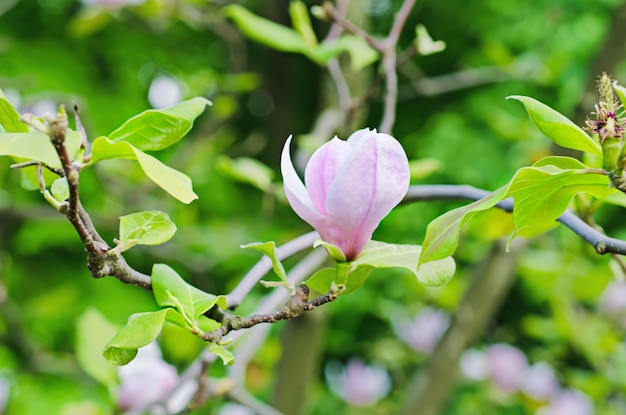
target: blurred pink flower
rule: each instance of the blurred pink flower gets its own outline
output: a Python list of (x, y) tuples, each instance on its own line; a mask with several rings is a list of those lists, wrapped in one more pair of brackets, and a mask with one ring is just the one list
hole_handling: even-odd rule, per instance
[(184, 384), (173, 394), (174, 389), (178, 386), (180, 380), (175, 368), (162, 360), (160, 348), (154, 342), (140, 349), (135, 359), (128, 364), (117, 369), (120, 380), (120, 387), (118, 393), (118, 408), (125, 412), (134, 413), (138, 411), (144, 411), (153, 403), (159, 400), (164, 400), (169, 412), (177, 412), (185, 408), (197, 389), (197, 384), (190, 385)]
[(539, 409), (536, 413), (536, 415), (592, 415), (595, 413), (593, 403), (589, 397), (578, 390), (569, 389), (567, 390), (563, 390), (554, 397), (550, 402), (548, 406)]
[(402, 147), (396, 139), (389, 135), (366, 129), (354, 132), (345, 142), (335, 137), (315, 151), (305, 169), (306, 188), (296, 173), (290, 155), (291, 136), (286, 140), (281, 159), (281, 166), (286, 196), (294, 211), (317, 231), (323, 241), (338, 246), (349, 261), (357, 257), (382, 219), (402, 200), (408, 189), (410, 175), (407, 157)]
[(468, 349), (463, 352), (460, 359), (459, 365), (461, 372), (466, 378), (474, 380), (486, 380), (489, 371), (486, 353), (483, 351), (475, 349)]
[(614, 281), (608, 284), (600, 297), (599, 302), (600, 309), (607, 314), (617, 314), (626, 312), (626, 282), (618, 281)]
[(449, 315), (443, 311), (434, 309), (430, 307), (426, 307), (418, 313), (413, 321), (401, 316), (394, 317), (392, 320), (393, 327), (396, 334), (400, 339), (417, 351), (428, 353), (432, 351), (443, 334), (449, 325), (450, 321)]
[(496, 386), (503, 391), (512, 392), (519, 390), (522, 384), (528, 365), (526, 357), (522, 351), (508, 344), (496, 344), (489, 346), (486, 352), (489, 376)]
[(330, 363), (326, 365), (325, 372), (327, 381), (332, 392), (343, 399), (347, 402), (356, 406), (366, 406), (374, 404), (388, 394), (391, 387), (391, 381), (389, 376), (385, 369), (375, 366), (369, 366), (357, 359), (351, 359), (344, 368), (336, 363)]
[(546, 401), (554, 394), (558, 391), (560, 387), (559, 382), (553, 368), (547, 362), (538, 362), (528, 368), (525, 373), (522, 382), (522, 392), (528, 396), (539, 401)]
[(7, 406), (9, 399), (11, 385), (9, 380), (6, 377), (0, 376), (0, 414), (3, 414)]

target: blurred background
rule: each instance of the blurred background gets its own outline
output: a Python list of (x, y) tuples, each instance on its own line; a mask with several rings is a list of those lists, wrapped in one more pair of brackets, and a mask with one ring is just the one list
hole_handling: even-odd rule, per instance
[[(132, 162), (105, 161), (81, 176), (82, 202), (109, 243), (117, 236), (118, 216), (150, 208), (167, 212), (179, 228), (173, 240), (159, 247), (137, 247), (124, 255), (133, 267), (147, 274), (156, 261), (169, 264), (194, 285), (214, 294), (228, 293), (260, 256), (238, 248), (243, 243), (273, 240), (280, 245), (311, 229), (290, 210), (282, 195), (278, 159), (285, 139), (293, 133), (305, 154), (338, 133), (343, 139), (358, 128), (379, 126), (382, 110), (381, 90), (378, 63), (352, 72), (347, 55), (339, 57), (353, 98), (367, 97), (348, 121), (336, 122), (339, 102), (335, 86), (326, 68), (300, 55), (276, 51), (247, 39), (223, 12), (230, 1), (185, 0), (0, 0), (0, 87), (19, 111), (40, 115), (76, 101), (90, 140), (109, 133), (130, 117), (149, 108), (160, 108), (194, 96), (204, 96), (213, 102), (185, 140), (155, 156), (191, 176), (199, 200), (185, 206), (152, 184)], [(443, 380), (440, 414), (573, 415), (626, 413), (626, 291), (621, 262), (608, 256), (601, 257), (569, 230), (560, 228), (505, 252), (498, 239), (510, 231), (509, 215), (495, 211), (478, 215), (466, 228), (456, 255), (458, 273), (445, 287), (425, 288), (411, 274), (395, 270), (376, 270), (360, 289), (298, 320), (275, 324), (245, 369), (245, 390), (289, 415), (425, 413), (411, 397), (420, 397), (420, 381), (434, 385)], [(399, 40), (400, 63), (397, 119), (393, 132), (413, 162), (413, 184), (468, 184), (492, 191), (507, 182), (517, 169), (552, 153), (563, 154), (533, 127), (520, 104), (504, 98), (516, 94), (533, 96), (581, 124), (593, 108), (595, 79), (604, 70), (625, 84), (626, 4), (619, 0), (487, 0), (479, 2), (418, 0)], [(81, 322), (95, 310), (115, 325), (122, 326), (130, 314), (158, 309), (150, 293), (110, 278), (90, 279), (84, 250), (72, 227), (34, 191), (23, 188), (7, 157), (0, 159), (0, 414), (119, 414), (116, 386), (93, 379), (77, 355)], [(468, 333), (468, 348), (450, 372), (437, 372), (429, 362), (467, 291), (481, 276), (492, 273), (503, 287), (488, 300), (493, 306), (483, 323)], [(429, 221), (464, 202), (437, 201), (399, 206), (382, 224), (373, 238), (394, 243), (420, 244)], [(351, 0), (345, 16), (376, 37), (385, 37), (402, 0)], [(167, 327), (160, 342), (164, 360), (182, 372), (205, 346), (200, 340)], [(262, 17), (290, 27), (288, 0), (236, 2)], [(228, 396), (213, 397), (193, 414), (262, 414)], [(622, 206), (597, 211), (595, 218), (610, 236), (626, 239)], [(429, 56), (409, 52), (419, 23), (447, 47)], [(250, 313), (269, 290), (258, 286), (238, 311)], [(311, 18), (319, 39), (326, 37), (331, 23)], [(225, 377), (226, 369), (216, 362), (208, 372), (214, 378)], [(284, 359), (293, 355), (312, 369), (305, 372)]]

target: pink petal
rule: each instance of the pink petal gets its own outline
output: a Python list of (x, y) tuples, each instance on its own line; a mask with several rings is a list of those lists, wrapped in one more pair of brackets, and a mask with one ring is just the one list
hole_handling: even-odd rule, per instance
[(293, 210), (304, 220), (317, 230), (321, 226), (325, 219), (323, 215), (315, 208), (303, 183), (297, 174), (290, 157), (290, 145), (292, 137), (290, 135), (284, 146), (281, 157), (281, 170), (283, 178), (283, 183), (286, 196)]
[(317, 211), (326, 216), (326, 201), (328, 190), (351, 151), (351, 149), (347, 142), (339, 139), (335, 136), (332, 140), (326, 143), (314, 152), (306, 167), (305, 177), (306, 189)]
[(400, 143), (388, 134), (379, 134), (374, 131), (359, 130), (348, 139), (347, 143), (352, 147), (352, 151), (329, 189), (326, 204), (328, 215), (328, 227), (324, 233), (320, 231), (324, 240), (339, 246), (350, 260), (355, 258), (361, 251), (382, 219), (402, 200), (408, 189), (410, 175), (407, 157)]

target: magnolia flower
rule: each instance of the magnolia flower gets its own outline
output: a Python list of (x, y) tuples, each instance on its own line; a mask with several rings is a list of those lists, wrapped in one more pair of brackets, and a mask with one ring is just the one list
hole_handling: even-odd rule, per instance
[(468, 349), (462, 353), (459, 363), (459, 367), (462, 374), (467, 378), (473, 380), (484, 380), (487, 378), (489, 370), (486, 353), (483, 351), (475, 349)]
[(402, 147), (396, 139), (387, 134), (379, 133), (375, 130), (363, 129), (353, 133), (345, 142), (335, 137), (314, 152), (305, 169), (306, 188), (296, 173), (290, 155), (291, 135), (286, 142), (280, 159), (286, 197), (296, 213), (319, 233), (322, 240), (339, 248), (348, 260), (352, 260), (358, 256), (380, 222), (404, 197), (408, 189), (410, 175), (407, 157)]
[(403, 316), (398, 316), (392, 320), (393, 328), (400, 339), (417, 351), (425, 353), (431, 352), (436, 347), (437, 343), (450, 324), (450, 318), (448, 314), (441, 310), (434, 309), (430, 307), (425, 307), (412, 321)]
[(391, 388), (391, 380), (386, 370), (381, 367), (367, 365), (360, 360), (356, 359), (350, 359), (345, 367), (341, 367), (337, 362), (332, 362), (326, 365), (325, 372), (328, 384), (332, 392), (354, 406), (368, 406), (374, 404), (388, 394)]
[(180, 381), (177, 371), (173, 366), (162, 360), (160, 349), (156, 343), (151, 343), (145, 347), (139, 349), (136, 358), (127, 365), (117, 368), (120, 380), (120, 388), (118, 392), (118, 408), (128, 414), (141, 413), (153, 403), (160, 400), (166, 400), (165, 404), (169, 413), (176, 413), (185, 408), (197, 389), (197, 382), (191, 378), (190, 382), (186, 382), (174, 392)]
[(593, 402), (591, 400), (587, 395), (577, 390), (570, 389), (568, 390), (563, 390), (551, 400), (549, 405), (540, 409), (535, 413), (538, 415), (591, 415), (595, 413)]
[(526, 372), (528, 368), (528, 362), (526, 357), (522, 351), (508, 344), (494, 344), (489, 347), (486, 352), (490, 378), (499, 389), (510, 392), (514, 392), (520, 389)]
[(559, 382), (553, 368), (547, 362), (538, 362), (527, 369), (522, 382), (522, 392), (526, 395), (540, 401), (546, 401), (555, 393), (560, 389)]

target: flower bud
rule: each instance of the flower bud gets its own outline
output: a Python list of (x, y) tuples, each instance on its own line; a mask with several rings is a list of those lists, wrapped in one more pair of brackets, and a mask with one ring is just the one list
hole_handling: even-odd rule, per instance
[(313, 154), (305, 170), (306, 188), (296, 173), (290, 155), (291, 136), (286, 142), (281, 156), (281, 166), (286, 196), (294, 211), (317, 231), (323, 241), (339, 247), (349, 262), (357, 257), (382, 219), (402, 200), (408, 190), (410, 175), (407, 157), (402, 147), (396, 139), (386, 134), (378, 133), (374, 130), (363, 129), (353, 133), (345, 142), (336, 137), (326, 143)]

